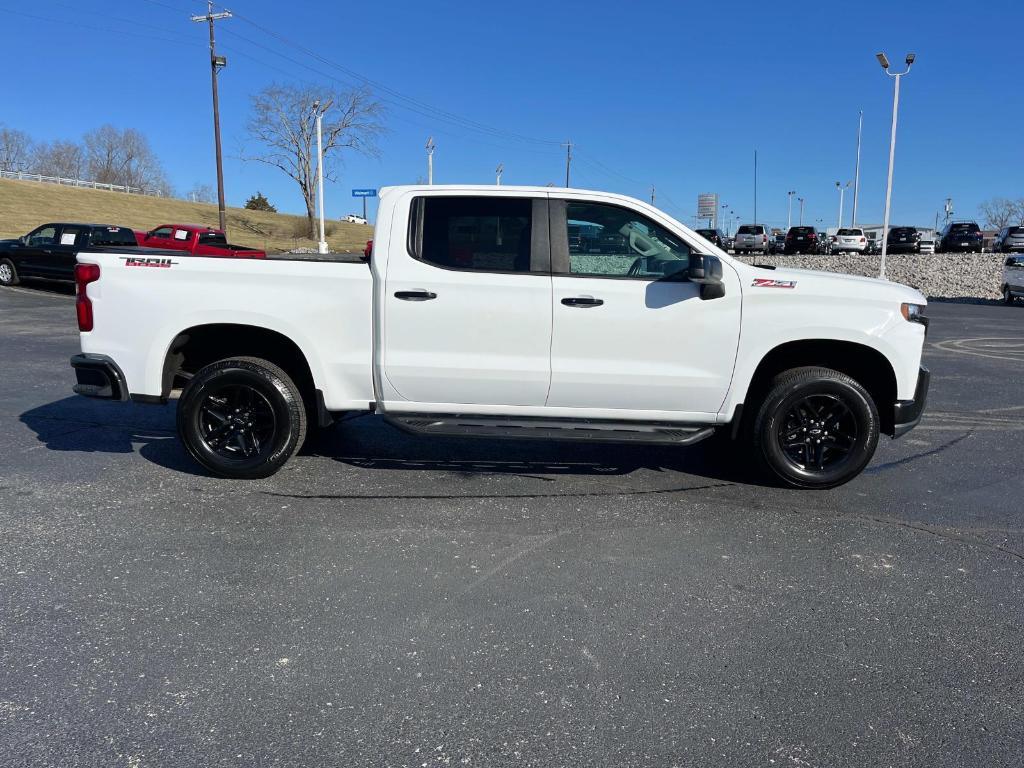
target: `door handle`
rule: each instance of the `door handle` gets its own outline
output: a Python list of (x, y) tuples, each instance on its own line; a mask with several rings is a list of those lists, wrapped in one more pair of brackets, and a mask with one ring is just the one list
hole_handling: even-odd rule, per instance
[(603, 300), (591, 297), (571, 297), (569, 298), (563, 298), (560, 302), (564, 305), (572, 307), (579, 307), (586, 308), (595, 307), (603, 305)]
[(409, 291), (397, 291), (394, 295), (396, 298), (407, 301), (424, 301), (436, 299), (438, 294), (423, 290), (411, 290)]

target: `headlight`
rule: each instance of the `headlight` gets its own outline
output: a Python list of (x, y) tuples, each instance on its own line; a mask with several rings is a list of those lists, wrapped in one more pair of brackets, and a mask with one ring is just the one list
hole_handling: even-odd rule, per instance
[(924, 314), (925, 305), (910, 303), (902, 303), (900, 307), (901, 313), (906, 321), (919, 323), (926, 326), (928, 325), (928, 319)]

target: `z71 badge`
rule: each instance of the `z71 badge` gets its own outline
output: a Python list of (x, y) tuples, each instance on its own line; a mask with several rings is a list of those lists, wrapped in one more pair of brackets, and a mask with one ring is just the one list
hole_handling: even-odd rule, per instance
[(119, 257), (126, 262), (125, 267), (145, 267), (168, 268), (179, 263), (174, 261), (169, 258), (153, 257)]
[(774, 288), (792, 289), (796, 287), (798, 281), (792, 280), (781, 280), (762, 278), (755, 278), (752, 283), (752, 287)]

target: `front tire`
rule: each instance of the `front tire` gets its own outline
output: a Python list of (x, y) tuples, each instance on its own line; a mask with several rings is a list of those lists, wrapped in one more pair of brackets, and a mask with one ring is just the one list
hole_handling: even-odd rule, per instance
[(263, 359), (239, 356), (215, 362), (199, 370), (185, 388), (178, 405), (177, 418), (178, 433), (192, 457), (213, 474), (223, 477), (239, 479), (264, 478), (276, 473), (303, 444), (307, 427), (306, 409), (301, 394), (290, 376), (281, 368)]
[(0, 285), (7, 286), (15, 286), (19, 284), (20, 280), (15, 266), (9, 258), (0, 259)]
[(851, 377), (829, 368), (805, 367), (783, 372), (774, 379), (758, 411), (753, 432), (755, 452), (762, 465), (776, 479), (793, 488), (826, 489), (844, 484), (860, 473), (872, 458), (879, 438), (879, 419), (876, 405), (867, 391)]

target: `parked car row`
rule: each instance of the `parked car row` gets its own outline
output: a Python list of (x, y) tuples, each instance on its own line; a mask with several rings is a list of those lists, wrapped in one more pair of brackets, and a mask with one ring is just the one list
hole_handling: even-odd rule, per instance
[(237, 258), (266, 258), (266, 252), (229, 244), (223, 231), (201, 225), (163, 225), (147, 232), (140, 232), (127, 227), (103, 224), (69, 223), (45, 223), (20, 238), (0, 240), (0, 285), (15, 285), (23, 278), (72, 281), (79, 251), (100, 252), (111, 249), (137, 248), (141, 253), (168, 252), (197, 256)]

